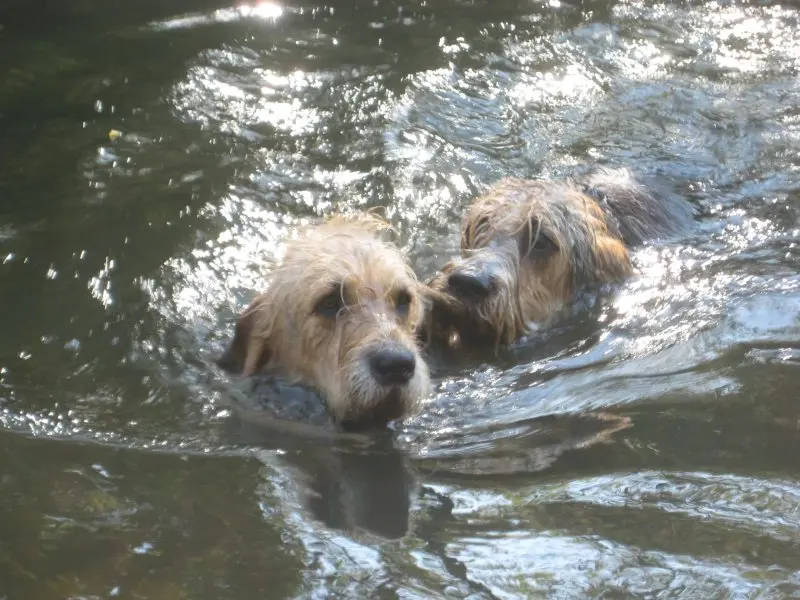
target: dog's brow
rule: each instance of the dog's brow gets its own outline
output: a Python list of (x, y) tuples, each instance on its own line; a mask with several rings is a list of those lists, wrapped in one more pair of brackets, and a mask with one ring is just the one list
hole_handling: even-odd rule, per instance
[(344, 282), (336, 280), (331, 280), (327, 286), (322, 286), (323, 295), (332, 294), (338, 292), (343, 294), (345, 285), (344, 286)]

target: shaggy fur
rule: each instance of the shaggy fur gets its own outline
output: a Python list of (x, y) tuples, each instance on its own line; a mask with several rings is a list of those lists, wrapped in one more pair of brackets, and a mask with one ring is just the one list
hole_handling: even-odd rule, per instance
[(691, 221), (694, 211), (688, 202), (662, 194), (643, 185), (626, 169), (604, 170), (591, 174), (585, 182), (503, 179), (474, 201), (463, 222), (461, 237), (462, 258), (447, 265), (428, 282), (428, 294), (432, 307), (424, 332), (429, 342), (454, 347), (466, 339), (495, 345), (512, 343), (527, 332), (530, 323), (549, 321), (584, 288), (622, 281), (633, 272), (629, 249), (647, 239), (668, 236), (684, 228)]
[(424, 301), (419, 283), (398, 249), (380, 239), (380, 232), (387, 228), (385, 223), (373, 217), (363, 216), (351, 219), (336, 218), (306, 231), (300, 238), (289, 243), (283, 263), (272, 275), (268, 289), (254, 299), (238, 320), (233, 341), (218, 363), (223, 369), (248, 376), (264, 369), (321, 391), (335, 420), (346, 429), (381, 426), (414, 410), (429, 388), (428, 368), (419, 353), (416, 337), (424, 317)]

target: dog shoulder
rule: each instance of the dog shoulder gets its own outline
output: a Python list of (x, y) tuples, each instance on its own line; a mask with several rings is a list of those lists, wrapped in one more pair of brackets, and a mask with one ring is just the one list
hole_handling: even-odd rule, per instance
[(585, 192), (596, 199), (615, 217), (619, 224), (620, 232), (626, 244), (630, 246), (639, 244), (648, 239), (670, 237), (690, 228), (696, 215), (696, 210), (693, 205), (670, 189), (666, 182), (655, 178), (645, 179), (628, 168), (598, 168), (587, 177), (583, 183)]

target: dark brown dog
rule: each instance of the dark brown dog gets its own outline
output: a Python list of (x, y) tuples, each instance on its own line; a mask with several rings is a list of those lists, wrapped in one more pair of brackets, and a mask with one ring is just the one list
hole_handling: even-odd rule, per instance
[(264, 368), (293, 381), (321, 391), (335, 420), (347, 429), (380, 426), (413, 411), (429, 389), (429, 369), (419, 353), (416, 337), (424, 317), (424, 303), (420, 284), (398, 249), (379, 238), (380, 231), (387, 228), (385, 223), (373, 217), (363, 216), (356, 218), (335, 218), (309, 230), (288, 245), (283, 263), (272, 275), (268, 289), (256, 298), (238, 319), (232, 344), (218, 362), (222, 368), (248, 376)]
[(694, 208), (684, 200), (661, 194), (639, 182), (627, 169), (605, 170), (594, 172), (583, 185), (573, 180), (559, 181), (503, 179), (474, 201), (463, 222), (461, 237), (462, 258), (447, 265), (428, 282), (431, 306), (425, 332), (429, 342), (455, 347), (467, 339), (495, 345), (512, 343), (527, 332), (531, 322), (545, 322), (553, 318), (585, 288), (620, 282), (633, 273), (629, 249), (645, 240), (671, 235), (688, 226), (694, 214)]

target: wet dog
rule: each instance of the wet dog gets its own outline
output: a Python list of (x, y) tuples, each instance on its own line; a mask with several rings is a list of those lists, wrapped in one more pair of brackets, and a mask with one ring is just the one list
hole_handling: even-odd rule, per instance
[(418, 350), (417, 334), (425, 316), (420, 284), (398, 249), (382, 239), (381, 234), (387, 228), (385, 223), (370, 215), (351, 218), (337, 217), (304, 232), (301, 237), (288, 244), (282, 264), (272, 275), (267, 290), (255, 298), (236, 323), (234, 339), (218, 363), (225, 370), (249, 376), (263, 369), (320, 391), (335, 421), (346, 430), (382, 426), (415, 410), (419, 402), (427, 393), (430, 385), (428, 369)]
[(628, 169), (594, 171), (583, 183), (570, 179), (562, 181), (503, 179), (472, 203), (463, 222), (461, 234), (462, 259), (448, 264), (428, 282), (431, 306), (424, 333), (429, 343), (455, 347), (468, 340), (497, 346), (512, 343), (528, 332), (531, 322), (547, 322), (557, 315), (585, 289), (622, 281), (633, 273), (630, 248), (647, 240), (671, 235), (689, 226), (695, 210), (686, 200), (673, 197), (641, 182)]

